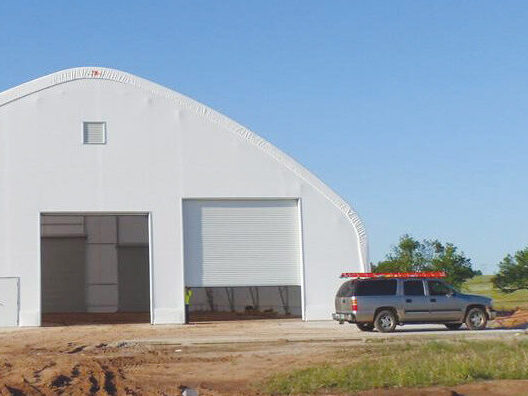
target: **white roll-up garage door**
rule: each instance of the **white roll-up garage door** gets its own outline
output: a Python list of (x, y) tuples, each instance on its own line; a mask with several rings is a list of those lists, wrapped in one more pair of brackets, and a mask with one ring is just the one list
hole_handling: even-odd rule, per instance
[(299, 210), (297, 200), (192, 200), (183, 200), (185, 281), (187, 286), (198, 287), (301, 285), (301, 252)]

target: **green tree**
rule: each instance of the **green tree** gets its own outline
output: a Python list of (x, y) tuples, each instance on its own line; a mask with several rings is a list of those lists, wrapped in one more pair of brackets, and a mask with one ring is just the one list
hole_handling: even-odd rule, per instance
[(507, 293), (511, 293), (517, 290), (528, 289), (528, 247), (523, 250), (517, 251), (514, 256), (508, 255), (499, 263), (499, 273), (494, 277), (493, 281), (494, 285), (502, 291)]
[(457, 247), (450, 243), (443, 243), (437, 240), (426, 240), (421, 241), (415, 240), (411, 235), (403, 235), (398, 243), (387, 256), (385, 260), (381, 261), (373, 267), (373, 272), (409, 272), (432, 271), (442, 271), (446, 272), (446, 280), (453, 285), (457, 287), (461, 285), (465, 280), (474, 277), (482, 272), (473, 270), (471, 260), (465, 256), (463, 252), (459, 252)]

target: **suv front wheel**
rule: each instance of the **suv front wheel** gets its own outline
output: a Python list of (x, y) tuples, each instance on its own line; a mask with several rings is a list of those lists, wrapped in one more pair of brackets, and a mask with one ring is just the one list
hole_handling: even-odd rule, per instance
[(485, 328), (487, 323), (487, 315), (483, 308), (475, 307), (470, 309), (467, 313), (465, 323), (468, 329), (473, 330), (481, 330)]
[(384, 333), (395, 331), (394, 330), (397, 324), (397, 319), (395, 313), (389, 309), (385, 309), (378, 312), (375, 318), (374, 325), (377, 330)]

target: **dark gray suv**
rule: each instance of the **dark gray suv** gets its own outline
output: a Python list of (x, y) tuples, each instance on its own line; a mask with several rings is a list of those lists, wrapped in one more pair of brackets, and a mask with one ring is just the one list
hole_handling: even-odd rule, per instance
[(381, 332), (392, 332), (397, 325), (424, 323), (437, 323), (444, 324), (449, 330), (456, 330), (464, 324), (471, 330), (480, 330), (485, 328), (488, 320), (494, 319), (496, 314), (492, 306), (492, 299), (482, 296), (463, 294), (453, 288), (442, 280), (433, 278), (429, 279), (397, 278), (385, 279), (354, 279), (346, 281), (338, 290), (335, 301), (336, 312), (331, 316), (342, 325), (344, 322), (355, 323), (361, 331), (370, 331), (375, 328)]

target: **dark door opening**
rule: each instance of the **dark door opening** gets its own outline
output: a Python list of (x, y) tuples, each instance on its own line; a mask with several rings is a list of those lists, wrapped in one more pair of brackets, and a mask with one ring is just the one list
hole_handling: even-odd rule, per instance
[(190, 302), (190, 322), (233, 320), (272, 319), (302, 318), (301, 291), (301, 286), (255, 286), (253, 287), (190, 287), (193, 292)]
[(150, 289), (148, 215), (67, 213), (69, 214), (41, 214), (41, 296), (42, 326), (79, 324), (110, 323), (150, 323)]

